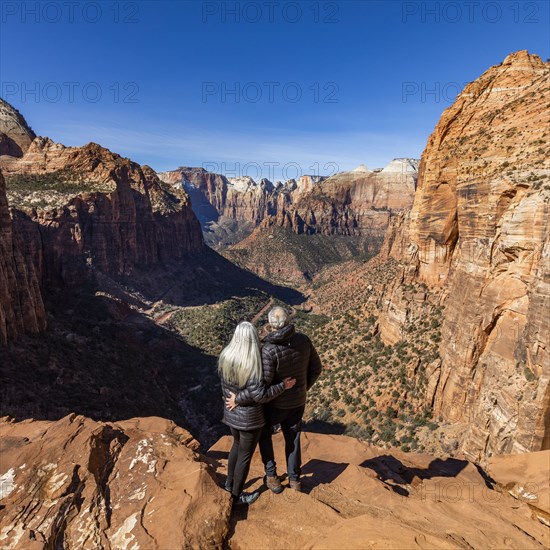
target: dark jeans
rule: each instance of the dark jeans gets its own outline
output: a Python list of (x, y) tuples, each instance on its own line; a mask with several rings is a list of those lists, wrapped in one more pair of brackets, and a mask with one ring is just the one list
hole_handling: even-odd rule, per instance
[(230, 451), (228, 461), (228, 473), (226, 485), (232, 487), (232, 494), (238, 497), (241, 493), (250, 469), (250, 463), (260, 436), (262, 427), (252, 431), (247, 431), (237, 430), (231, 427), (230, 429), (233, 436), (233, 445)]
[(276, 463), (274, 459), (274, 454), (271, 429), (273, 425), (280, 424), (285, 441), (285, 453), (287, 465), (287, 471), (289, 480), (299, 480), (301, 473), (301, 457), (300, 438), (302, 426), (302, 419), (305, 407), (305, 405), (300, 407), (292, 409), (280, 409), (267, 406), (264, 408), (266, 419), (266, 425), (262, 430), (259, 443), (262, 460), (265, 467), (266, 475), (271, 476), (276, 476)]

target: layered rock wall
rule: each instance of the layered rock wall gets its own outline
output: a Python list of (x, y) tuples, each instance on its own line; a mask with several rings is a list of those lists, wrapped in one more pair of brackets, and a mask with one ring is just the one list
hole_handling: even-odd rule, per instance
[[(397, 220), (383, 247), (384, 254), (395, 256), (405, 265), (403, 280), (423, 283), (440, 292), (444, 308), (440, 366), (431, 373), (426, 399), (437, 414), (451, 421), (464, 423), (462, 449), (476, 458), (486, 455), (540, 450), (550, 448), (550, 359), (548, 345), (550, 338), (550, 294), (549, 233), (550, 169), (549, 158), (550, 118), (548, 107), (550, 97), (549, 66), (538, 57), (523, 51), (508, 56), (501, 65), (492, 67), (464, 89), (451, 107), (444, 112), (422, 155), (417, 191), (410, 217)], [(401, 285), (396, 283), (386, 297), (381, 329), (386, 339), (398, 331), (399, 319), (406, 315)]]
[(285, 227), (299, 233), (319, 233), (327, 235), (365, 235), (382, 240), (385, 231), (393, 214), (398, 211), (406, 210), (411, 207), (415, 191), (416, 171), (408, 172), (403, 164), (403, 171), (360, 172), (356, 171), (340, 173), (325, 180), (312, 187), (308, 192), (294, 193), (289, 201), (279, 201), (275, 215), (266, 220), (266, 224)]
[(349, 235), (364, 235), (381, 240), (393, 212), (411, 208), (416, 182), (416, 162), (412, 159), (395, 159), (386, 169), (376, 172), (362, 170), (340, 173), (329, 178), (306, 176), (275, 186), (266, 180), (256, 184), (249, 178), (237, 178), (233, 180), (196, 168), (184, 168), (160, 174), (161, 179), (174, 185), (182, 185), (191, 195), (194, 207), (203, 224), (221, 217), (257, 225), (283, 227), (298, 234)]
[(186, 192), (164, 185), (150, 168), (141, 166), (92, 143), (80, 148), (63, 146), (44, 138), (36, 138), (22, 158), (3, 157), (0, 161), (8, 179), (8, 196), (15, 209), (14, 220), (21, 233), (30, 237), (39, 231), (40, 241), (27, 239), (28, 247), (37, 261), (37, 267), (45, 283), (62, 284), (77, 284), (82, 282), (92, 268), (113, 275), (129, 274), (134, 267), (145, 267), (181, 259), (187, 254), (199, 251), (203, 246), (201, 229)]
[(25, 251), (25, 236), (20, 234), (14, 229), (8, 206), (5, 190), (5, 181), (0, 171), (0, 346), (13, 341), (21, 334), (26, 332), (35, 333), (45, 328), (46, 320), (44, 308), (34, 261)]

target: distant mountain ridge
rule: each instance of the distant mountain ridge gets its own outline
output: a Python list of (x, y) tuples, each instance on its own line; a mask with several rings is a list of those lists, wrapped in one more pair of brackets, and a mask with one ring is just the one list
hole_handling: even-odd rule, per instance
[[(173, 171), (159, 173), (160, 179), (172, 185), (183, 187), (191, 196), (193, 207), (204, 229), (206, 242), (210, 244), (234, 244), (250, 233), (256, 226), (279, 226), (298, 234), (349, 235), (382, 238), (392, 212), (410, 208), (416, 183), (418, 160), (401, 158), (392, 160), (385, 168), (373, 172), (365, 168), (348, 172), (342, 172), (329, 177), (308, 175), (275, 184), (266, 179), (257, 182), (249, 176), (230, 178), (209, 172), (202, 168), (181, 167)], [(235, 228), (235, 238), (231, 239), (231, 228)]]

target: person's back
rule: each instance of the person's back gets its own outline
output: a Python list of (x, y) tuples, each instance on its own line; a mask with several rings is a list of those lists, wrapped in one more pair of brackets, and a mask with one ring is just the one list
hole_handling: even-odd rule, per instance
[(263, 380), (258, 381), (252, 380), (248, 380), (244, 388), (238, 384), (227, 380), (221, 377), (221, 381), (222, 396), (224, 400), (231, 395), (239, 392), (246, 388), (249, 394), (257, 397), (257, 401), (246, 407), (239, 407), (232, 410), (224, 408), (224, 415), (222, 421), (230, 427), (240, 430), (254, 430), (263, 427), (265, 423), (263, 408), (261, 404), (261, 399), (264, 395), (265, 391)]
[(321, 363), (317, 353), (308, 337), (302, 333), (296, 332), (294, 325), (287, 325), (271, 333), (265, 338), (262, 350), (262, 359), (264, 374), (266, 378), (272, 377), (272, 384), (277, 384), (287, 377), (296, 378), (296, 383), (294, 387), (280, 395), (269, 404), (273, 407), (283, 409), (291, 409), (303, 406), (306, 402), (307, 392), (321, 372)]

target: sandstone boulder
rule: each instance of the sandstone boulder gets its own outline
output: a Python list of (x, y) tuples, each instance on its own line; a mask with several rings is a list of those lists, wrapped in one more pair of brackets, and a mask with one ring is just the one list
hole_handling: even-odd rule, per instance
[(494, 456), (488, 459), (487, 470), (490, 476), (494, 478), (499, 485), (517, 499), (527, 503), (541, 522), (550, 527), (550, 450), (536, 452), (511, 455)]
[(71, 415), (56, 422), (30, 420), (18, 423), (0, 422), (1, 459), (0, 464), (0, 545), (4, 548), (28, 550), (41, 548), (94, 549), (100, 548), (116, 550), (134, 549), (219, 548), (226, 534), (230, 509), (230, 496), (217, 486), (213, 473), (197, 451), (198, 444), (188, 433), (171, 422), (160, 418), (138, 418), (115, 423), (96, 422), (81, 416)]

